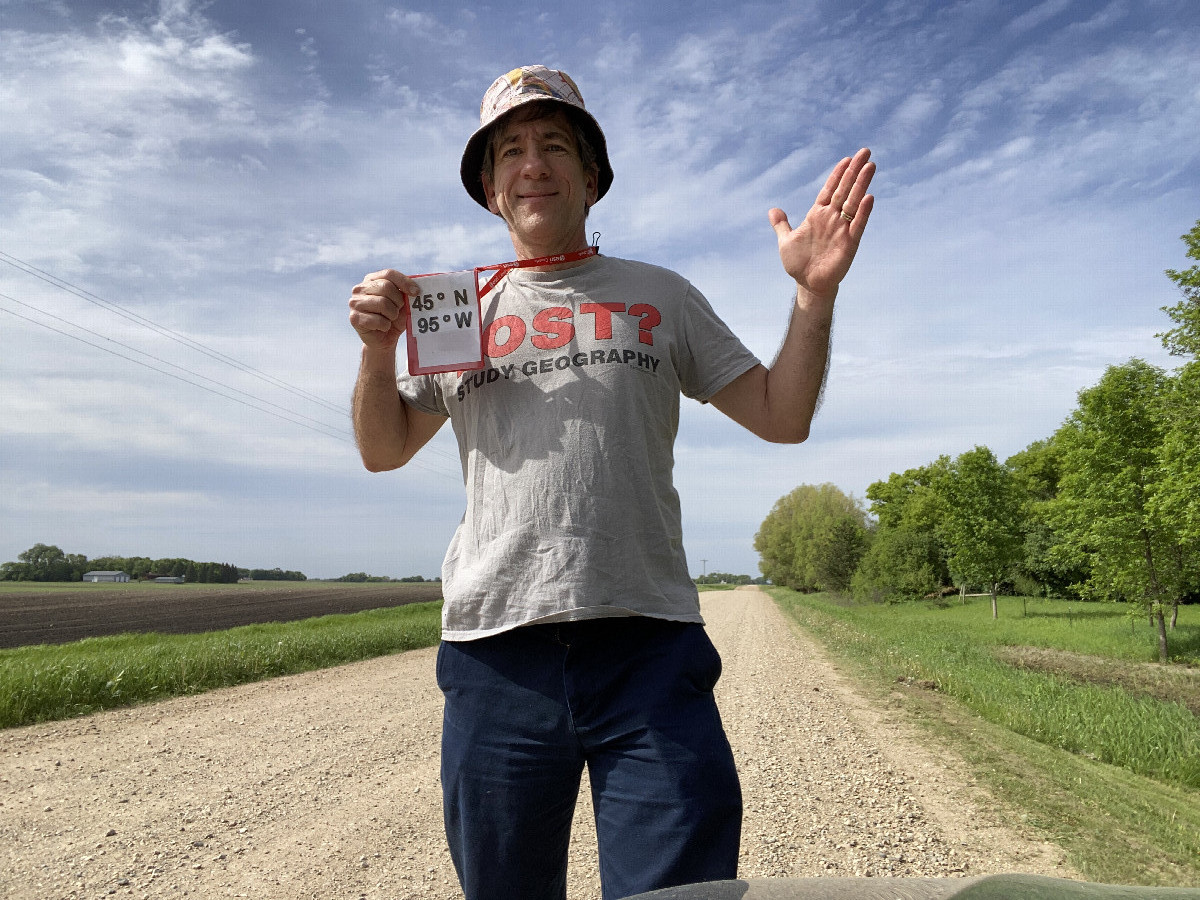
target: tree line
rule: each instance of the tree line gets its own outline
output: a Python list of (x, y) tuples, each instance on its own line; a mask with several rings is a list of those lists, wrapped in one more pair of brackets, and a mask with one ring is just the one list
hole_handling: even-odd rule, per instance
[(91, 571), (122, 571), (135, 581), (153, 577), (181, 577), (188, 583), (235, 583), (242, 579), (303, 581), (308, 579), (302, 572), (278, 569), (245, 569), (229, 563), (201, 562), (183, 558), (164, 558), (104, 556), (91, 559), (81, 554), (67, 553), (57, 546), (38, 543), (18, 555), (18, 560), (0, 564), (0, 581), (64, 582), (81, 581), (84, 574)]
[(200, 562), (182, 558), (163, 558), (108, 556), (91, 559), (81, 554), (66, 553), (57, 546), (38, 543), (18, 555), (18, 560), (0, 564), (0, 581), (66, 582), (82, 580), (82, 576), (89, 571), (123, 571), (133, 580), (140, 580), (151, 576), (170, 577), (182, 577), (189, 582), (212, 583), (236, 583), (240, 578), (249, 575), (248, 571), (228, 563)]
[(415, 575), (396, 578), (388, 576), (382, 576), (370, 575), (364, 572), (355, 572), (343, 575), (334, 580), (338, 582), (353, 583), (423, 583), (427, 582), (436, 583), (441, 581), (440, 575), (428, 580), (423, 575)]
[[(63, 582), (81, 581), (84, 574), (90, 571), (123, 571), (136, 581), (152, 577), (181, 577), (188, 583), (235, 583), (242, 579), (258, 581), (307, 581), (308, 577), (302, 571), (258, 568), (246, 569), (227, 563), (199, 562), (183, 558), (152, 559), (147, 557), (104, 556), (90, 559), (84, 555), (67, 553), (57, 546), (39, 543), (18, 555), (18, 560), (0, 564), (0, 581)], [(429, 579), (419, 575), (396, 578), (369, 575), (364, 572), (355, 572), (333, 579), (339, 582), (440, 582), (440, 577)]]
[(249, 578), (253, 580), (274, 581), (303, 581), (307, 580), (307, 576), (301, 572), (293, 570), (284, 570), (277, 567), (270, 569), (250, 569), (247, 574)]
[(721, 584), (740, 585), (763, 584), (768, 580), (763, 576), (756, 578), (748, 575), (717, 572), (712, 572), (695, 578), (694, 583), (698, 585), (717, 585)]
[[(1171, 373), (1137, 358), (1109, 367), (1096, 385), (1080, 391), (1076, 408), (1054, 433), (1001, 462), (983, 445), (952, 459), (946, 456), (871, 484), (866, 492), (869, 508), (832, 485), (802, 485), (776, 503), (754, 538), (763, 574), (773, 582), (800, 590), (848, 592), (860, 600), (895, 601), (948, 594), (979, 585), (990, 593), (994, 617), (1000, 590), (1133, 603), (1156, 625), (1160, 660), (1167, 660), (1167, 625), (1174, 627), (1180, 603), (1200, 599), (1200, 335), (1200, 264), (1166, 273), (1184, 295), (1178, 304), (1163, 308), (1175, 326), (1158, 336), (1170, 353), (1186, 361)], [(1184, 238), (1188, 258), (1200, 260), (1200, 220)]]

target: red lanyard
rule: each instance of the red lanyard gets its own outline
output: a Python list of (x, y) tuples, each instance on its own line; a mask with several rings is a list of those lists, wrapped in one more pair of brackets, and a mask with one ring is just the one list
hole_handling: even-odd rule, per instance
[(514, 269), (551, 265), (579, 261), (597, 255), (599, 251), (597, 245), (593, 245), (582, 250), (569, 253), (515, 261), (475, 268), (476, 283), (478, 284), (479, 272), (495, 271), (495, 273), (478, 292), (478, 296), (482, 298), (506, 275)]

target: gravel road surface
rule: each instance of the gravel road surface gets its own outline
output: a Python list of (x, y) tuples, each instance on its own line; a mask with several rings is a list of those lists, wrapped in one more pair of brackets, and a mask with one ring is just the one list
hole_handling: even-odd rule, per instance
[[(438, 753), (442, 699), (434, 682), (434, 651), (430, 649), (82, 719), (0, 732), (0, 894), (12, 898), (174, 897), (331, 898), (451, 898), (460, 896), (441, 830)], [(895, 720), (896, 714), (858, 697), (813, 642), (794, 631), (766, 595), (754, 589), (702, 594), (704, 615), (726, 665), (717, 693), (741, 773), (746, 807), (740, 876), (963, 876), (1005, 871), (1073, 877), (1062, 851), (1007, 826), (995, 803), (961, 776), (961, 765)], [(581, 796), (572, 844), (571, 900), (600, 897), (587, 790)]]

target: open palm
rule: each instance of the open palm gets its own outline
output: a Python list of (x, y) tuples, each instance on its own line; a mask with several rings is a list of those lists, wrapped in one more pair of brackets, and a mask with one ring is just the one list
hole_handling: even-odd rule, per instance
[(832, 295), (847, 273), (853, 261), (872, 209), (874, 198), (867, 192), (876, 168), (866, 148), (851, 157), (843, 159), (833, 170), (802, 223), (793, 230), (783, 209), (774, 208), (769, 211), (769, 220), (777, 235), (781, 261), (785, 269), (801, 288), (820, 296)]

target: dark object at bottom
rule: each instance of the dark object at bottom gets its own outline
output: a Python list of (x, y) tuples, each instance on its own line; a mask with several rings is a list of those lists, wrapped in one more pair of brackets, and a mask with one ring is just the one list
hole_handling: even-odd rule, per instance
[(626, 900), (1200, 900), (1200, 888), (1135, 887), (1094, 884), (1037, 876), (1013, 874), (958, 879), (940, 878), (823, 878), (755, 879), (715, 882), (670, 888), (637, 895)]

